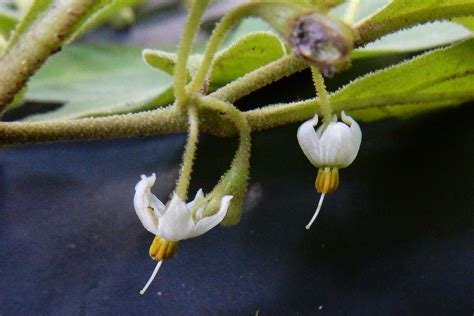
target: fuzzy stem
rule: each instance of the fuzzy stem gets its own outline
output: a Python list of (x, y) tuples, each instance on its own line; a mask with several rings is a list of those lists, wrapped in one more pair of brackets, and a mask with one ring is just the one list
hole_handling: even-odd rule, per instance
[[(90, 139), (99, 139), (140, 136), (175, 133), (186, 131), (186, 120), (174, 106), (140, 113), (93, 118), (39, 122), (0, 122), (0, 147), (4, 146), (59, 141)], [(242, 113), (252, 132), (256, 132), (306, 120), (312, 117), (319, 107), (319, 99), (314, 98), (296, 102), (271, 105)], [(368, 109), (385, 105), (394, 105), (401, 106), (422, 103), (449, 101), (460, 103), (474, 100), (474, 94), (471, 90), (464, 93), (454, 92), (443, 92), (408, 94), (390, 94), (351, 100), (343, 99), (330, 101), (335, 112), (339, 112), (343, 110), (347, 112)], [(216, 136), (227, 137), (236, 135), (236, 130), (233, 126), (223, 125), (225, 129), (216, 124), (207, 124), (202, 126), (203, 130)], [(213, 123), (218, 122), (224, 124), (218, 113), (207, 107), (199, 111), (201, 117), (211, 118)], [(423, 110), (423, 106), (418, 109)]]
[(10, 103), (18, 92), (24, 87), (28, 79), (34, 74), (50, 55), (59, 50), (61, 46), (68, 36), (76, 30), (79, 23), (81, 23), (91, 7), (95, 4), (95, 0), (72, 0), (68, 1), (57, 1), (54, 6), (45, 13), (42, 18), (38, 19), (23, 36), (3, 57), (0, 62), (0, 110)]
[(317, 92), (320, 101), (321, 113), (323, 117), (324, 124), (329, 124), (332, 120), (332, 109), (331, 104), (329, 100), (329, 96), (325, 86), (324, 79), (319, 70), (315, 67), (311, 67), (312, 76), (315, 88)]
[(289, 76), (308, 67), (307, 63), (304, 60), (293, 55), (289, 55), (268, 64), (247, 74), (242, 77), (235, 80), (209, 95), (213, 97), (232, 103), (244, 96), (282, 78)]
[(256, 3), (247, 3), (236, 8), (224, 16), (214, 30), (207, 44), (201, 65), (200, 66), (189, 86), (189, 92), (198, 92), (206, 79), (210, 68), (213, 62), (213, 58), (226, 34), (231, 28), (239, 22), (242, 18), (251, 14), (253, 8), (259, 5)]
[(344, 14), (344, 18), (343, 19), (346, 24), (351, 25), (353, 24), (357, 15), (359, 11), (360, 5), (360, 0), (350, 0), (347, 8)]
[(193, 40), (199, 28), (201, 17), (205, 10), (210, 0), (197, 0), (199, 1), (194, 1), (184, 28), (182, 37), (177, 52), (177, 58), (173, 76), (174, 84), (174, 92), (177, 103), (180, 108), (185, 106), (188, 97), (185, 89), (187, 78), (187, 73), (186, 69), (189, 55), (190, 55)]
[(199, 138), (199, 119), (197, 109), (193, 104), (188, 107), (188, 121), (189, 129), (187, 142), (183, 156), (183, 161), (181, 166), (180, 175), (177, 184), (176, 188), (176, 192), (183, 201), (186, 201), (188, 197), (188, 191), (191, 178), (191, 175)]
[(148, 135), (163, 134), (185, 131), (186, 125), (186, 120), (184, 115), (183, 117), (174, 105), (169, 107), (152, 111), (143, 112), (132, 114), (108, 116), (109, 117), (89, 118), (70, 120), (62, 120), (39, 122), (0, 122), (0, 146), (68, 140), (89, 139), (101, 139), (119, 137), (142, 136)]

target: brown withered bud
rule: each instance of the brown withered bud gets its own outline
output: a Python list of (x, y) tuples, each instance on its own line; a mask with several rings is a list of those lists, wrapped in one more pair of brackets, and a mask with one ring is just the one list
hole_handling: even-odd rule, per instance
[(350, 54), (353, 48), (354, 36), (350, 27), (335, 19), (315, 12), (307, 14), (296, 16), (293, 22), (293, 28), (289, 40), (295, 55), (303, 57), (320, 70), (324, 76), (331, 77), (337, 70), (342, 68), (348, 63)]

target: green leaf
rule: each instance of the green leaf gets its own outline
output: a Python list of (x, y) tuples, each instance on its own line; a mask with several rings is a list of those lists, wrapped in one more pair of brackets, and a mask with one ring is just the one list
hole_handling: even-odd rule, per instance
[[(163, 72), (156, 72), (141, 62), (139, 49), (77, 46), (64, 50), (62, 54), (56, 56), (34, 77), (29, 86), (26, 97), (28, 101), (66, 103), (56, 111), (30, 116), (28, 120), (69, 119), (90, 116), (98, 116), (139, 111), (166, 105), (173, 101), (170, 75), (172, 75), (176, 58), (174, 54), (148, 49), (143, 51), (144, 60), (152, 67), (159, 69)], [(261, 32), (249, 34), (218, 54), (211, 75), (211, 91), (249, 72), (281, 57), (285, 54), (283, 45), (275, 35)], [(193, 55), (190, 61), (189, 74), (194, 73), (202, 59), (202, 55)]]
[[(454, 23), (445, 21), (429, 23), (423, 25), (419, 25), (387, 35), (382, 38), (371, 43), (362, 48), (357, 49), (352, 58), (365, 58), (389, 53), (393, 54), (413, 52), (441, 46), (453, 43), (468, 38), (473, 34), (464, 27), (459, 25), (457, 19)], [(228, 40), (233, 40), (251, 32), (260, 31), (271, 31), (271, 27), (259, 18), (246, 18), (231, 34)], [(389, 0), (372, 0), (370, 1), (361, 1), (358, 19), (362, 19), (369, 16), (389, 3)], [(333, 15), (341, 18), (348, 4), (344, 4), (331, 11), (331, 15)]]
[(102, 24), (106, 22), (110, 19), (117, 15), (120, 11), (124, 9), (138, 4), (144, 0), (108, 0), (102, 3), (99, 8), (94, 11), (96, 11), (81, 27), (71, 38), (76, 38), (80, 36), (89, 30)]
[(453, 21), (462, 25), (466, 28), (472, 31), (474, 31), (474, 16), (466, 16), (468, 17), (454, 18)]
[(166, 75), (158, 73), (144, 64), (140, 57), (140, 48), (81, 46), (72, 46), (63, 50), (61, 54), (53, 57), (32, 79), (27, 92), (26, 99), (35, 102), (44, 102), (65, 103), (58, 110), (31, 116), (27, 120), (69, 119), (90, 116), (98, 116), (132, 112), (157, 107), (168, 104), (173, 100), (170, 78)]
[(469, 57), (474, 55), (474, 38), (450, 47), (433, 51), (408, 61), (368, 75), (356, 80), (333, 94), (331, 100), (336, 111), (345, 110), (358, 119), (369, 121), (390, 117), (403, 117), (448, 106), (453, 106), (474, 99), (474, 59)]
[(472, 34), (469, 30), (459, 24), (446, 21), (441, 22), (433, 22), (420, 25), (404, 30), (390, 34), (365, 46), (362, 50), (369, 51), (389, 51), (401, 53), (406, 52), (413, 52), (437, 47), (468, 39)]
[(284, 45), (276, 35), (268, 32), (251, 33), (241, 38), (236, 42), (218, 54), (214, 63), (210, 77), (211, 89), (220, 87), (250, 72), (282, 57), (286, 54)]
[(18, 17), (11, 12), (10, 12), (0, 7), (0, 36), (7, 37), (9, 36), (11, 31), (15, 28), (16, 23), (18, 22), (17, 18)]
[(450, 18), (466, 16), (474, 14), (474, 1), (470, 0), (393, 0), (380, 10), (356, 24), (355, 27), (359, 33), (361, 42), (366, 43), (370, 42), (386, 34), (417, 24), (438, 20), (445, 20)]
[[(217, 54), (210, 76), (210, 90), (214, 90), (256, 69), (280, 58), (285, 55), (285, 47), (278, 37), (272, 33), (266, 32), (258, 32), (248, 34), (242, 37), (233, 44)], [(172, 76), (177, 55), (157, 50), (147, 49), (143, 51), (143, 57), (146, 63), (151, 66), (159, 69)], [(191, 77), (196, 72), (202, 60), (202, 55), (193, 55), (188, 64), (188, 71)]]

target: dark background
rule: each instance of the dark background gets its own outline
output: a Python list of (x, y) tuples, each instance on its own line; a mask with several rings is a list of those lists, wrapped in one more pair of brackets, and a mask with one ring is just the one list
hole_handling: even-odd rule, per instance
[[(158, 173), (154, 192), (163, 200), (173, 191), (185, 135), (161, 136), (138, 139), (34, 145), (2, 150), (0, 157), (0, 315), (52, 314), (63, 315), (144, 314), (255, 314), (312, 314), (317, 312), (330, 315), (422, 314), (427, 315), (472, 314), (474, 307), (473, 265), (474, 261), (473, 184), (473, 107), (466, 105), (402, 121), (390, 120), (362, 125), (363, 142), (357, 159), (350, 167), (341, 171), (342, 183), (338, 192), (327, 198), (317, 222), (309, 232), (303, 228), (311, 216), (319, 197), (312, 187), (316, 171), (300, 152), (295, 135), (298, 124), (256, 134), (253, 139), (252, 174), (246, 206), (240, 225), (228, 228), (218, 228), (198, 238), (182, 242), (175, 258), (165, 263), (153, 285), (143, 298), (138, 293), (155, 266), (146, 253), (153, 236), (144, 229), (135, 215), (132, 202), (135, 186), (141, 174)], [(236, 143), (203, 135), (191, 192), (202, 186), (208, 192), (230, 161)], [(304, 74), (278, 84), (285, 85), (303, 80)]]

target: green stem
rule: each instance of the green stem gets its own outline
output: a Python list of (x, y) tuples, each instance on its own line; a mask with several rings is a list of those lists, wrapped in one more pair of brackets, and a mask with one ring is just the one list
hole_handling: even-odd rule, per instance
[(187, 69), (186, 69), (188, 60), (192, 47), (192, 43), (199, 28), (201, 17), (205, 10), (210, 0), (197, 0), (199, 1), (194, 1), (184, 28), (182, 37), (177, 52), (177, 60), (175, 65), (173, 78), (174, 82), (174, 92), (177, 103), (180, 108), (184, 107), (188, 98), (185, 87), (187, 80)]
[(321, 110), (320, 111), (323, 118), (324, 124), (328, 125), (332, 120), (332, 109), (328, 94), (323, 77), (319, 70), (315, 67), (311, 67), (312, 76), (315, 88), (319, 97)]
[(232, 195), (233, 198), (224, 220), (221, 224), (226, 225), (232, 225), (237, 223), (240, 219), (249, 177), (251, 140), (250, 134), (251, 130), (243, 113), (241, 112), (231, 104), (211, 97), (203, 97), (196, 100), (201, 108), (216, 111), (227, 116), (232, 122), (239, 133), (239, 146), (232, 161), (231, 166), (221, 178), (219, 182), (209, 195), (211, 198), (211, 202), (205, 212), (208, 216), (215, 212), (218, 208), (224, 195)]
[(217, 90), (209, 95), (218, 99), (224, 100), (231, 103), (236, 101), (246, 95), (282, 78), (289, 76), (308, 67), (308, 65), (304, 60), (293, 55), (290, 55), (279, 59), (253, 71)]
[[(87, 139), (101, 139), (152, 135), (184, 132), (186, 128), (186, 118), (173, 106), (161, 109), (138, 113), (95, 118), (88, 118), (72, 120), (63, 120), (40, 122), (0, 122), (0, 146), (17, 145), (25, 144)], [(474, 91), (468, 91), (464, 93), (454, 92), (446, 92), (407, 94), (391, 94), (359, 99), (334, 99), (330, 101), (335, 112), (363, 110), (386, 105), (396, 105), (401, 106), (419, 103), (440, 102), (454, 102), (458, 104), (474, 100)], [(271, 105), (242, 113), (252, 132), (256, 132), (306, 120), (312, 117), (319, 108), (319, 99), (316, 98), (297, 102)], [(199, 110), (199, 116), (210, 124), (203, 124), (202, 130), (217, 136), (226, 137), (236, 135), (236, 129), (222, 121), (219, 114), (209, 107)], [(419, 110), (424, 110), (422, 105)]]
[(360, 0), (350, 0), (347, 8), (344, 14), (344, 18), (343, 19), (346, 24), (351, 25), (352, 25), (359, 11), (360, 5)]
[(0, 122), (0, 146), (47, 142), (68, 140), (91, 139), (101, 139), (121, 137), (141, 136), (172, 133), (185, 131), (186, 125), (186, 121), (185, 116), (181, 115), (175, 106), (169, 106), (169, 107), (152, 111), (143, 112), (132, 114), (108, 116), (109, 117), (89, 118), (70, 120), (62, 120), (38, 122)]
[(10, 103), (18, 92), (24, 87), (28, 79), (35, 73), (51, 54), (58, 50), (71, 33), (75, 31), (80, 23), (82, 23), (87, 13), (90, 13), (89, 9), (95, 4), (95, 0), (72, 0), (68, 1), (59, 1), (39, 19), (30, 28), (22, 37), (3, 57), (0, 62), (0, 110)]
[(249, 15), (257, 4), (258, 3), (250, 3), (239, 6), (224, 16), (214, 30), (207, 44), (201, 65), (190, 84), (189, 89), (190, 92), (198, 92), (201, 88), (208, 75), (209, 70), (212, 64), (214, 56), (228, 31), (244, 17)]
[(191, 178), (191, 175), (199, 138), (199, 119), (197, 109), (193, 104), (188, 107), (188, 129), (189, 129), (187, 142), (183, 156), (183, 160), (181, 168), (179, 177), (176, 188), (176, 192), (184, 202), (188, 197), (188, 191)]

